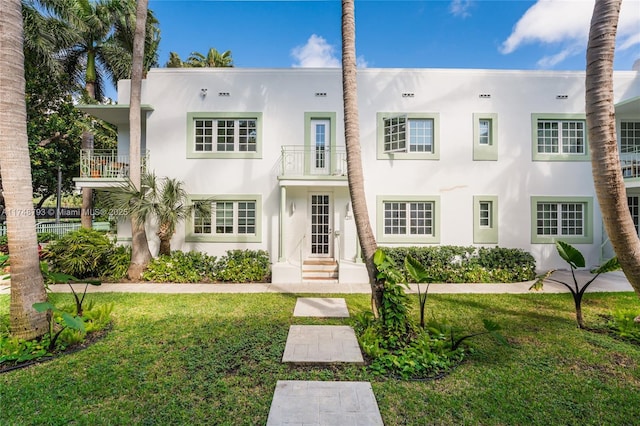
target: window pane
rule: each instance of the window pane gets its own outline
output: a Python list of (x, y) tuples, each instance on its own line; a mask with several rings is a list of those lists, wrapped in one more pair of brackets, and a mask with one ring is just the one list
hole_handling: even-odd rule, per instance
[(537, 153), (558, 153), (558, 139), (559, 135), (558, 130), (558, 122), (544, 121), (539, 121), (537, 125), (538, 126), (537, 133)]
[(488, 201), (483, 201), (479, 203), (479, 223), (480, 227), (488, 228), (492, 226), (491, 222), (492, 210), (492, 202)]
[(566, 121), (562, 123), (562, 149), (563, 153), (572, 153), (583, 154), (585, 149), (584, 142), (585, 135), (584, 132), (584, 122), (580, 121)]
[(433, 120), (429, 119), (409, 119), (409, 142), (410, 152), (433, 152)]
[(216, 221), (216, 234), (233, 234), (233, 212), (234, 214), (233, 202), (217, 202), (215, 211)]
[(234, 120), (217, 120), (217, 151), (222, 151), (222, 152), (234, 150)]
[(384, 234), (393, 235), (402, 235), (406, 234), (406, 203), (394, 202), (384, 202)]
[(195, 145), (194, 147), (196, 152), (211, 152), (213, 149), (213, 120), (205, 119), (194, 120), (195, 141)]
[(621, 121), (621, 126), (620, 134), (621, 152), (623, 153), (640, 152), (640, 122)]
[(481, 145), (490, 145), (491, 139), (491, 120), (481, 119), (479, 122), (479, 138), (478, 143)]
[(256, 209), (255, 202), (238, 202), (238, 234), (255, 234), (256, 214)]
[(211, 214), (201, 215), (198, 210), (194, 210), (194, 216), (193, 220), (194, 226), (194, 234), (210, 234), (212, 225)]
[(537, 235), (557, 235), (558, 227), (558, 205), (553, 203), (537, 203)]
[(561, 226), (561, 235), (573, 236), (577, 235), (579, 236), (584, 235), (583, 225), (584, 221), (583, 208), (583, 203), (564, 203), (560, 205), (562, 211)]
[(433, 235), (433, 202), (411, 202), (410, 205), (410, 235)]
[(238, 120), (239, 136), (239, 151), (244, 152), (257, 152), (257, 124), (256, 120)]
[(384, 119), (384, 152), (406, 152), (406, 119), (403, 117), (395, 117)]

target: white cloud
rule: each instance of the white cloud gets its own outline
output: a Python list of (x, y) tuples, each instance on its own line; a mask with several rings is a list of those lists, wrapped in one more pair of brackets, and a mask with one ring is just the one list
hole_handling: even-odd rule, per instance
[[(504, 54), (509, 54), (526, 44), (540, 43), (545, 44), (558, 44), (560, 52), (540, 60), (539, 64), (555, 65), (570, 56), (582, 53), (587, 46), (589, 28), (595, 0), (538, 0), (532, 7), (528, 9), (515, 26), (510, 36), (501, 44), (500, 51)], [(640, 36), (637, 31), (640, 26), (640, 0), (624, 0), (622, 6), (619, 20), (617, 40), (620, 49), (626, 49), (640, 43)]]
[[(328, 43), (323, 37), (312, 34), (305, 45), (294, 47), (291, 52), (291, 56), (297, 61), (291, 66), (306, 68), (334, 68), (341, 67), (341, 62), (336, 53), (336, 48)], [(368, 64), (364, 56), (358, 56), (356, 60), (358, 68), (366, 68)]]
[(293, 67), (313, 68), (331, 68), (340, 67), (340, 61), (335, 54), (335, 48), (326, 41), (323, 37), (313, 34), (310, 37), (305, 45), (296, 47), (292, 49), (291, 54), (296, 61), (293, 65)]
[(449, 7), (449, 11), (455, 16), (459, 16), (463, 18), (469, 17), (471, 15), (469, 11), (473, 0), (452, 0)]

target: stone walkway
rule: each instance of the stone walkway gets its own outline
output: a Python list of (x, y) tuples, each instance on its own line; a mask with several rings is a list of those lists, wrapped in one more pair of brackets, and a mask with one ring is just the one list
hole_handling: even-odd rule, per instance
[[(371, 385), (367, 382), (278, 381), (275, 390), (266, 426), (296, 425), (337, 426), (377, 426), (383, 423)], [(348, 326), (318, 325), (291, 325), (283, 356), (283, 362), (301, 364), (324, 364), (341, 362), (364, 364), (363, 358), (353, 329)], [(313, 317), (344, 318), (349, 316), (345, 300), (341, 298), (298, 298), (294, 311), (294, 317), (309, 316)]]

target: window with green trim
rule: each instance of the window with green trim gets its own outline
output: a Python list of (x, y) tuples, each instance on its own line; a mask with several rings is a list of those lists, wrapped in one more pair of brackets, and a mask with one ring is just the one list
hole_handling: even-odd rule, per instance
[(534, 243), (549, 243), (560, 240), (570, 243), (591, 243), (593, 239), (592, 232), (592, 199), (587, 197), (568, 197), (564, 198), (544, 197), (532, 197), (532, 239)]
[(204, 197), (192, 196), (192, 203), (202, 202), (211, 204), (210, 211), (205, 213), (196, 209), (187, 224), (187, 241), (198, 241), (253, 242), (260, 241), (261, 217), (261, 199), (260, 195), (252, 196), (225, 196)]
[(630, 121), (620, 121), (620, 147), (621, 153), (631, 153), (640, 152), (640, 122)]
[(474, 113), (473, 116), (474, 123), (473, 160), (478, 161), (488, 160), (489, 161), (495, 161), (498, 159), (497, 132), (498, 115), (494, 113)]
[(260, 158), (261, 154), (261, 122), (261, 113), (188, 113), (187, 158)]
[(387, 197), (378, 197), (378, 239), (383, 242), (437, 242), (439, 225), (438, 197), (405, 197), (389, 196)]
[(416, 113), (406, 114), (378, 113), (378, 158), (411, 159), (438, 159), (439, 153), (438, 140), (438, 114), (426, 114)]
[(584, 114), (532, 114), (533, 146), (533, 159), (539, 161), (589, 161), (589, 154), (586, 121)]
[(497, 218), (498, 200), (498, 196), (474, 196), (474, 205), (473, 210), (474, 214), (473, 235), (473, 239), (474, 243), (485, 244), (498, 244), (498, 222)]

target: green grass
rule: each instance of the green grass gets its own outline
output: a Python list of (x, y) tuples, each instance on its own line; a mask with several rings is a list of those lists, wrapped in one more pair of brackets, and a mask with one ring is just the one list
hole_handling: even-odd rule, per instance
[[(469, 341), (474, 351), (466, 362), (440, 381), (406, 382), (371, 377), (358, 366), (290, 367), (280, 362), (290, 324), (339, 324), (346, 321), (292, 318), (296, 295), (274, 294), (204, 294), (200, 295), (92, 294), (87, 297), (99, 303), (115, 302), (113, 330), (104, 338), (84, 350), (33, 366), (0, 375), (0, 425), (112, 425), (128, 424), (265, 425), (277, 380), (371, 380), (385, 425), (466, 424), (501, 425), (632, 425), (640, 420), (640, 347), (602, 334), (577, 330), (570, 295), (531, 294), (521, 295), (431, 295), (427, 304), (428, 316), (435, 315), (470, 331), (482, 329), (481, 318), (491, 318), (500, 323), (511, 347), (498, 346), (491, 338), (482, 337)], [(584, 301), (585, 320), (589, 326), (604, 323), (600, 316), (616, 309), (638, 309), (639, 301), (633, 293), (587, 295)], [(368, 295), (344, 295), (352, 314), (369, 308)], [(9, 296), (0, 296), (0, 319), (8, 314)], [(54, 301), (65, 302), (70, 295), (53, 295)]]

